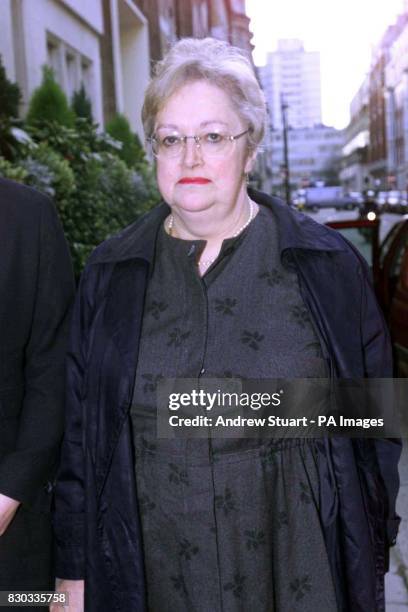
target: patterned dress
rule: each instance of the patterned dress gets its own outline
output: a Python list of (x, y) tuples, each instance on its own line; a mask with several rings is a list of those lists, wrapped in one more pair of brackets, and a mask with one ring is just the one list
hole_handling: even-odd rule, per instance
[(301, 297), (296, 271), (280, 262), (279, 241), (272, 212), (261, 206), (258, 215), (238, 237), (224, 240), (219, 257), (201, 279), (195, 262), (205, 245), (204, 241), (187, 241), (168, 236), (162, 227), (158, 233), (154, 269), (148, 286), (131, 414), (134, 434), (136, 479), (141, 514), (149, 612), (295, 612), (337, 612), (335, 593), (319, 517), (319, 482), (314, 439), (296, 438), (189, 438), (161, 439), (156, 436), (155, 390), (161, 377), (202, 378), (257, 378), (326, 377), (328, 372), (313, 325)]

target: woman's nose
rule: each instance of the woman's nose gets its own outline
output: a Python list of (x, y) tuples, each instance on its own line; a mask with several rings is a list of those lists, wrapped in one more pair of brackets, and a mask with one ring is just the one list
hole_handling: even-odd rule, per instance
[(191, 167), (203, 163), (202, 151), (200, 144), (196, 142), (193, 138), (185, 140), (183, 155), (183, 161), (186, 166)]

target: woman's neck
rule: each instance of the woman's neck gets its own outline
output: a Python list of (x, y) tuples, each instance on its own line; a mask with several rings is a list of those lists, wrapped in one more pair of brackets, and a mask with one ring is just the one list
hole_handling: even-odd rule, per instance
[(185, 215), (177, 213), (172, 215), (166, 219), (165, 228), (170, 235), (186, 240), (206, 240), (206, 245), (201, 254), (199, 262), (199, 270), (202, 276), (206, 270), (218, 256), (224, 239), (237, 236), (251, 221), (256, 215), (258, 211), (258, 205), (250, 199), (245, 192), (240, 200), (232, 210), (222, 217), (216, 218), (213, 211), (209, 209), (209, 216), (208, 221), (200, 215), (200, 221), (192, 220), (190, 215)]
[[(226, 238), (232, 237), (247, 220), (250, 213), (250, 200), (245, 190), (241, 190), (239, 194), (235, 205), (227, 209), (216, 203), (207, 210), (199, 213), (184, 212), (174, 208), (170, 217), (166, 220), (166, 229), (171, 223), (171, 232), (173, 236), (186, 240), (205, 240), (210, 243), (222, 241)], [(254, 202), (252, 206), (256, 206)]]

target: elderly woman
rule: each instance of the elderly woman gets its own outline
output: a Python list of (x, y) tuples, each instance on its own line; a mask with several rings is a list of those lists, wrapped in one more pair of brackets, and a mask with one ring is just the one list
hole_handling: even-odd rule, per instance
[(369, 282), (366, 264), (340, 235), (283, 205), (280, 201), (247, 189), (246, 178), (252, 168), (265, 125), (265, 102), (249, 61), (239, 50), (221, 41), (184, 39), (177, 43), (159, 65), (146, 93), (143, 114), (144, 129), (156, 160), (158, 186), (164, 202), (127, 229), (98, 248), (91, 257), (82, 278), (73, 321), (68, 370), (67, 424), (56, 501), (57, 572), (60, 589), (71, 592), (71, 610), (81, 610), (84, 585), (86, 611), (223, 612), (368, 611), (384, 611), (383, 583), (389, 545), (395, 540), (398, 521), (393, 509), (398, 486), (397, 464), (400, 450), (398, 441), (287, 438), (269, 440), (254, 438), (163, 439), (156, 436), (156, 385), (163, 378), (367, 377), (392, 375), (389, 338)]

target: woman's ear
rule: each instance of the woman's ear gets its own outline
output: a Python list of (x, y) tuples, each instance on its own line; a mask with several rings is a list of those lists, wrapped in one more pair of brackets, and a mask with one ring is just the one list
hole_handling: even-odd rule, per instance
[(247, 158), (245, 164), (244, 168), (244, 172), (245, 174), (249, 174), (253, 169), (255, 162), (257, 154), (257, 149), (255, 148), (249, 150)]

